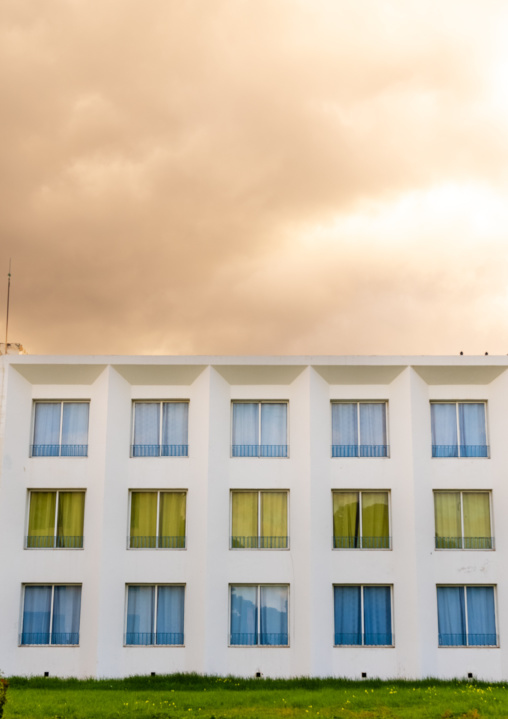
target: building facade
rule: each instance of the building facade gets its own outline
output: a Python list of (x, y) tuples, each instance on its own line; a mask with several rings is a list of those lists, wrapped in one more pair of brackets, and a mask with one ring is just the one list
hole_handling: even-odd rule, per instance
[(254, 676), (422, 677), (508, 679), (508, 523), (503, 520), (508, 503), (508, 426), (504, 405), (508, 398), (508, 357), (54, 357), (6, 355), (1, 358), (0, 461), (0, 534), (3, 553), (0, 605), (3, 618), (0, 640), (0, 670), (6, 674), (115, 677), (137, 674), (184, 672)]

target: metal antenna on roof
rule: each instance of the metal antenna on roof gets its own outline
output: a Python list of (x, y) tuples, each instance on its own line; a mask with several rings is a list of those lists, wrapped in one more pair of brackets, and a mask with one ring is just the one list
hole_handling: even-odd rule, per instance
[(8, 346), (7, 341), (8, 343), (8, 333), (9, 311), (10, 294), (11, 272), (11, 257), (9, 260), (8, 284), (7, 293), (7, 297), (6, 320), (5, 343), (4, 352), (6, 356), (7, 354)]

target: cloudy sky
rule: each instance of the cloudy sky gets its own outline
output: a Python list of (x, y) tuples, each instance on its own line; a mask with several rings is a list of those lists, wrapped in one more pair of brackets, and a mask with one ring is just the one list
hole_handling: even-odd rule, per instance
[(508, 353), (508, 3), (504, 0), (36, 0), (1, 0), (0, 17), (0, 338), (3, 342), (8, 261), (13, 258), (9, 340), (21, 342), (30, 353), (285, 354)]

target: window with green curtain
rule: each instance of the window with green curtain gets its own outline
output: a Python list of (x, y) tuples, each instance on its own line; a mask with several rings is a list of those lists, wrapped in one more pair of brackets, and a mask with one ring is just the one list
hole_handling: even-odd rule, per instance
[(474, 549), (492, 549), (490, 513), (490, 498), (488, 493), (484, 492), (477, 493), (471, 492), (464, 492), (462, 496), (463, 506), (464, 542), (465, 548)]
[(436, 548), (461, 548), (462, 544), (461, 511), (461, 499), (460, 492), (436, 492), (434, 496), (435, 512)]
[(57, 533), (57, 546), (67, 548), (81, 548), (83, 544), (84, 504), (85, 492), (59, 492), (58, 499)]
[(159, 541), (158, 546), (162, 548), (185, 548), (186, 517), (186, 492), (161, 492), (159, 499)]
[(27, 543), (27, 548), (49, 548), (54, 547), (55, 523), (56, 499), (56, 492), (31, 492), (30, 499), (29, 519)]
[(359, 492), (333, 492), (333, 520), (334, 542), (334, 548), (359, 548), (360, 519), (359, 508)]
[(157, 492), (131, 492), (131, 499), (130, 543), (130, 548), (156, 548), (157, 515)]
[(287, 492), (261, 492), (261, 521), (260, 544), (261, 548), (287, 548)]
[(257, 548), (258, 544), (258, 492), (232, 492), (232, 548)]
[(361, 492), (362, 506), (362, 548), (378, 549), (389, 548), (389, 526), (388, 503), (388, 492)]

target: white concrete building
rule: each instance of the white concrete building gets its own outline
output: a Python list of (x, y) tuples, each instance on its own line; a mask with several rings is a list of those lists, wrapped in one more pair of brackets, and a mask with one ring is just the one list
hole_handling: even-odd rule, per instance
[(0, 540), (2, 548), (0, 670), (7, 674), (114, 676), (184, 671), (254, 676), (438, 677), (508, 678), (508, 523), (503, 520), (508, 503), (508, 357), (54, 357), (5, 355), (1, 358), (0, 467)]

